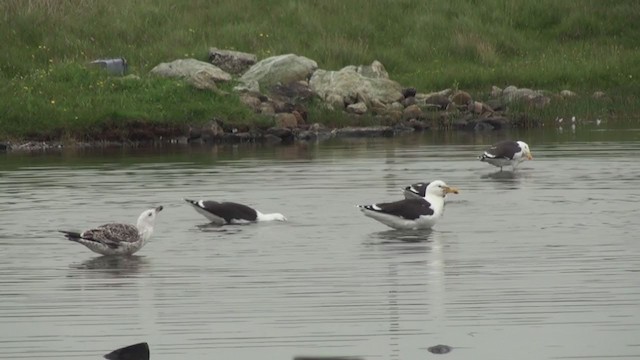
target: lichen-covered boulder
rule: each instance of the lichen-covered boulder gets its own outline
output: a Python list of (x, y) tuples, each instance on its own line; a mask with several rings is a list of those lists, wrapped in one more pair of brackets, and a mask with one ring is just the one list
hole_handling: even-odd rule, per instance
[(231, 74), (241, 74), (253, 65), (257, 63), (257, 56), (253, 54), (230, 50), (221, 50), (214, 47), (209, 49), (208, 59), (210, 63)]
[[(370, 107), (373, 103), (386, 105), (400, 101), (404, 98), (402, 86), (395, 81), (389, 79), (383, 66), (378, 62), (375, 61), (370, 67), (364, 67), (348, 66), (338, 71), (330, 71), (319, 69), (314, 72), (309, 82), (310, 88), (324, 101), (329, 104), (337, 110), (342, 110), (348, 105), (360, 102)], [(342, 103), (342, 109), (338, 108)]]
[(258, 92), (265, 91), (278, 84), (286, 85), (295, 82), (308, 79), (317, 68), (317, 63), (311, 59), (293, 54), (286, 54), (270, 57), (262, 60), (252, 66), (238, 79), (240, 84), (234, 88), (238, 91), (246, 91), (246, 90)]
[(201, 89), (209, 89), (213, 90), (217, 89), (216, 83), (221, 82), (227, 82), (231, 80), (231, 75), (212, 64), (194, 59), (179, 59), (172, 62), (159, 64), (152, 69), (150, 73), (157, 76), (173, 78), (182, 78), (186, 80), (195, 87)]

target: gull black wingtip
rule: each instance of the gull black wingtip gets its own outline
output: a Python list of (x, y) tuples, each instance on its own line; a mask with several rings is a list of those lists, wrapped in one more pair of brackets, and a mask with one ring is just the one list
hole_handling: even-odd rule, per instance
[(150, 360), (150, 353), (148, 343), (144, 342), (136, 344), (132, 345), (115, 350), (105, 355), (104, 354), (104, 358), (110, 360)]
[(76, 240), (81, 238), (81, 234), (78, 232), (70, 231), (58, 230), (58, 232), (62, 233), (67, 239), (72, 240)]

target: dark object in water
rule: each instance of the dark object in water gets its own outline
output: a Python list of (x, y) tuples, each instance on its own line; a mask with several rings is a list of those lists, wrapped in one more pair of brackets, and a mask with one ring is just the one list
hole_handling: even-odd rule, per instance
[(432, 353), (435, 354), (445, 354), (450, 352), (453, 348), (449, 346), (445, 345), (438, 345), (430, 347), (427, 350)]
[(362, 360), (364, 359), (358, 357), (344, 356), (297, 356), (293, 358), (295, 359), (293, 360)]
[(110, 360), (150, 360), (150, 353), (148, 344), (145, 342), (140, 343), (121, 348), (114, 351), (105, 355), (104, 354), (104, 358)]
[(114, 58), (112, 59), (101, 59), (95, 60), (90, 63), (93, 65), (97, 65), (101, 67), (106, 70), (109, 74), (114, 75), (118, 75), (123, 76), (127, 72), (128, 64), (125, 58)]

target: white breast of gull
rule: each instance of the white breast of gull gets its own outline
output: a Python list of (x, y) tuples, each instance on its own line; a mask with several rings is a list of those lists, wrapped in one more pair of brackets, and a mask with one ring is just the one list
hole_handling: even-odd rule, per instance
[(95, 252), (104, 255), (130, 255), (136, 252), (142, 248), (150, 238), (153, 233), (155, 222), (157, 215), (164, 207), (161, 206), (143, 211), (140, 215), (136, 225), (120, 223), (108, 223), (82, 232), (64, 231), (60, 231), (70, 240), (81, 244)]

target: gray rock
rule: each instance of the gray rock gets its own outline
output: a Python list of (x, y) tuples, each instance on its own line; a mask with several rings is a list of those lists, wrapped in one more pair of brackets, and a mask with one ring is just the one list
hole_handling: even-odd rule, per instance
[[(403, 99), (401, 103), (401, 104), (403, 107), (407, 107), (411, 105), (415, 105), (417, 102), (416, 98), (414, 97), (408, 97), (404, 99)], [(395, 102), (391, 105), (398, 104), (398, 102), (397, 102)]]
[(447, 109), (450, 103), (450, 101), (448, 97), (440, 94), (434, 94), (436, 95), (432, 95), (426, 99), (425, 100), (425, 104), (428, 106), (433, 107), (438, 110), (443, 110)]
[(366, 104), (363, 102), (360, 102), (346, 106), (346, 110), (349, 114), (350, 113), (361, 115), (366, 113), (368, 109)]
[(256, 96), (252, 94), (248, 93), (242, 93), (239, 98), (241, 102), (249, 107), (255, 111), (255, 112), (259, 112), (262, 101)]
[(208, 142), (221, 136), (224, 134), (224, 130), (220, 124), (216, 121), (210, 121), (202, 126), (200, 129), (195, 128), (190, 131), (189, 138), (191, 139), (200, 137), (203, 141)]
[[(405, 106), (403, 103), (397, 102), (393, 102), (386, 108), (390, 111), (404, 111)], [(410, 102), (412, 103), (406, 106), (408, 106), (412, 104), (415, 104), (415, 97), (410, 99), (414, 99), (414, 101)], [(404, 99), (407, 100), (409, 99)]]
[(384, 77), (371, 77), (365, 76), (357, 70), (354, 66), (348, 66), (338, 71), (330, 71), (319, 69), (314, 72), (309, 82), (311, 88), (321, 99), (335, 108), (340, 109), (336, 106), (340, 103), (347, 104), (352, 104), (358, 102), (362, 102), (369, 105), (377, 101), (384, 104), (388, 104), (403, 100), (402, 89), (399, 83)]
[(315, 123), (309, 126), (308, 130), (302, 130), (298, 132), (297, 137), (302, 140), (308, 141), (317, 140), (324, 140), (329, 138), (332, 136), (332, 132), (323, 125), (318, 123)]
[(451, 124), (453, 128), (459, 130), (463, 130), (468, 127), (468, 126), (470, 122), (468, 118), (466, 117), (459, 117), (451, 120)]
[(266, 133), (269, 135), (275, 136), (279, 138), (281, 142), (285, 143), (289, 143), (293, 141), (294, 139), (294, 135), (291, 129), (286, 127), (279, 127), (275, 127), (269, 128)]
[(276, 127), (285, 128), (294, 128), (298, 125), (296, 116), (290, 113), (277, 113), (275, 116), (275, 125)]
[(560, 91), (560, 96), (562, 96), (564, 98), (570, 98), (577, 97), (577, 93), (573, 92), (574, 91), (566, 90), (567, 89)]
[(544, 94), (540, 91), (530, 89), (526, 88), (522, 88), (513, 90), (511, 86), (503, 90), (503, 99), (506, 103), (510, 103), (514, 101), (528, 100), (533, 99), (540, 96), (544, 96)]
[(389, 79), (389, 76), (384, 66), (380, 61), (374, 60), (371, 65), (361, 65), (357, 67), (357, 72), (361, 75), (368, 78), (378, 78)]
[(269, 102), (262, 102), (259, 107), (259, 113), (267, 115), (272, 115), (276, 114), (275, 107), (273, 103)]
[(501, 116), (493, 116), (485, 118), (480, 121), (485, 124), (489, 125), (494, 129), (498, 130), (500, 129), (504, 129), (510, 127), (511, 123), (511, 122), (508, 118)]
[(424, 104), (427, 98), (429, 98), (436, 95), (445, 97), (449, 97), (452, 93), (452, 89), (445, 89), (440, 91), (424, 94), (426, 93), (416, 93), (415, 97), (418, 103), (420, 103)]
[(503, 92), (504, 91), (500, 88), (496, 86), (492, 86), (490, 94), (491, 99), (492, 98), (497, 98), (502, 96)]
[(431, 128), (431, 124), (427, 122), (422, 120), (410, 119), (407, 123), (408, 126), (413, 127), (416, 131), (420, 131)]
[(296, 134), (296, 138), (299, 140), (306, 141), (313, 141), (318, 139), (318, 137), (316, 133), (312, 131), (306, 130), (302, 130), (304, 131), (301, 131)]
[(264, 59), (249, 68), (239, 79), (240, 85), (235, 88), (237, 90), (249, 90), (258, 92), (262, 89), (268, 89), (277, 84), (288, 84), (299, 81), (308, 79), (311, 74), (317, 69), (317, 63), (311, 59), (293, 54), (285, 54)]
[(253, 54), (229, 50), (221, 50), (214, 47), (209, 49), (209, 54), (208, 58), (210, 63), (231, 74), (241, 74), (253, 65), (257, 63), (257, 56)]
[(509, 95), (510, 93), (514, 92), (519, 89), (515, 86), (512, 85), (508, 86), (502, 91), (502, 95), (505, 96)]
[(539, 95), (528, 99), (526, 99), (526, 103), (530, 106), (538, 109), (542, 109), (543, 108), (550, 104), (551, 100), (552, 99), (548, 97), (543, 95)]
[(468, 105), (467, 110), (477, 115), (484, 115), (493, 114), (494, 110), (488, 105), (484, 103), (477, 101), (473, 101), (468, 103)]
[(369, 110), (372, 112), (378, 113), (379, 114), (387, 112), (390, 108), (392, 104), (387, 104), (383, 102), (378, 99), (372, 99), (369, 105)]
[(186, 78), (186, 81), (191, 85), (197, 89), (203, 90), (207, 90), (218, 91), (217, 84), (216, 86), (215, 80), (213, 80), (208, 72), (204, 71), (197, 71), (191, 76)]
[(380, 123), (392, 124), (396, 124), (402, 121), (403, 113), (402, 111), (392, 109), (388, 109), (387, 111), (381, 114), (383, 117), (384, 121)]
[(455, 105), (460, 106), (466, 105), (472, 102), (472, 98), (470, 94), (468, 92), (462, 91), (457, 91), (451, 98), (451, 103), (452, 101)]
[(414, 119), (418, 120), (424, 118), (422, 109), (418, 106), (414, 104), (409, 106), (405, 108), (402, 114), (402, 119), (406, 121), (407, 120)]
[(492, 131), (495, 129), (490, 123), (483, 121), (475, 123), (473, 130), (477, 132), (488, 131)]
[(248, 132), (238, 132), (234, 133), (225, 133), (222, 138), (225, 142), (234, 143), (246, 143), (253, 142), (256, 140), (256, 136)]
[(157, 76), (173, 78), (183, 78), (196, 87), (202, 89), (217, 89), (216, 82), (227, 82), (231, 80), (231, 75), (211, 64), (194, 59), (179, 59), (169, 63), (162, 63), (153, 68), (150, 73)]
[(328, 94), (326, 98), (324, 99), (326, 107), (332, 110), (344, 110), (346, 104), (344, 98), (338, 94)]
[(392, 137), (394, 134), (393, 128), (388, 126), (375, 126), (373, 127), (347, 127), (333, 130), (333, 132), (336, 137)]
[(606, 93), (601, 91), (596, 91), (592, 94), (592, 98), (595, 99), (601, 99), (606, 98)]
[(269, 94), (272, 96), (285, 101), (295, 103), (308, 101), (315, 95), (309, 86), (308, 81), (304, 80), (300, 80), (302, 81), (297, 81), (286, 84), (277, 84), (268, 89)]
[(275, 135), (267, 133), (267, 134), (264, 135), (264, 142), (268, 144), (278, 144), (283, 143), (283, 139)]
[(502, 111), (506, 110), (506, 105), (501, 98), (495, 98), (486, 101), (486, 105), (488, 106), (495, 111)]

